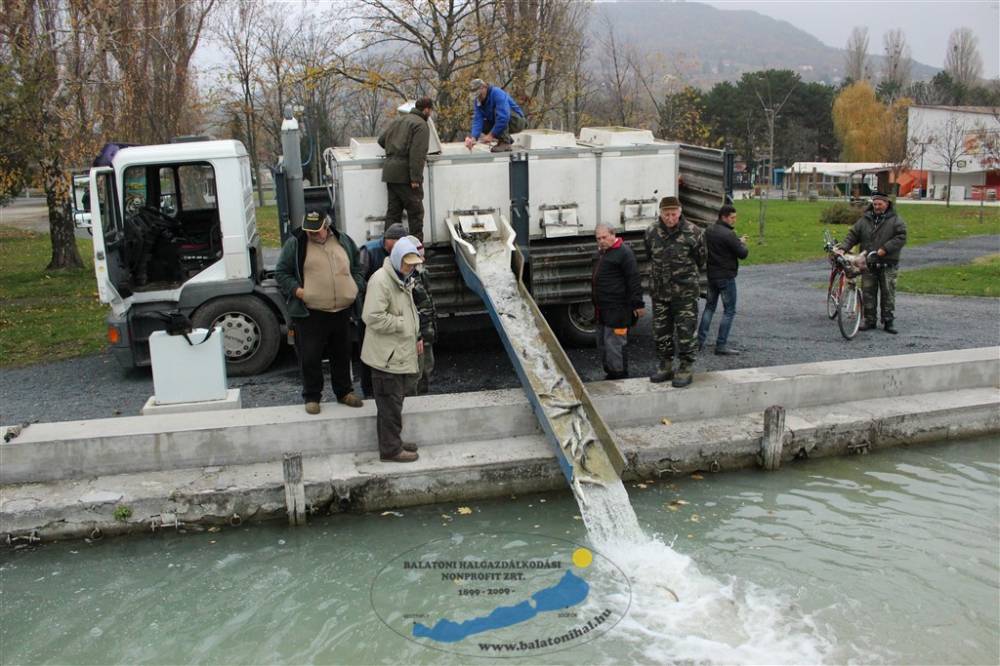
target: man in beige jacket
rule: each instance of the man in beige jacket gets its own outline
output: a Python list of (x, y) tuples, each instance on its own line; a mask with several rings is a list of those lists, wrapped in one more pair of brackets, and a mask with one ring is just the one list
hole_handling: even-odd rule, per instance
[(419, 317), (412, 298), (412, 279), (415, 266), (424, 263), (416, 247), (408, 238), (402, 238), (397, 242), (379, 270), (374, 273), (369, 281), (362, 316), (366, 329), (361, 355), (362, 361), (371, 368), (373, 389), (377, 410), (377, 433), (381, 461), (412, 462), (418, 459), (417, 446), (401, 440), (403, 402), (409, 383), (418, 371), (418, 355), (423, 352), (420, 337)]

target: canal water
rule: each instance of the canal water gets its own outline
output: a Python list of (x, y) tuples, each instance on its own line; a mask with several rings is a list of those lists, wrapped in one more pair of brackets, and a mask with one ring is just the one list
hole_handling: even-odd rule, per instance
[[(309, 527), (250, 526), (213, 533), (165, 533), (90, 543), (72, 542), (0, 554), (0, 663), (149, 664), (202, 663), (489, 663), (488, 658), (472, 657), (478, 644), (501, 638), (528, 651), (499, 654), (509, 660), (563, 664), (705, 662), (740, 663), (895, 663), (997, 664), (1000, 660), (1000, 441), (990, 440), (926, 447), (908, 447), (866, 456), (798, 462), (776, 473), (750, 472), (696, 475), (626, 484), (642, 528), (654, 538), (641, 546), (592, 545), (570, 492), (407, 509), (383, 514), (313, 518)], [(569, 613), (542, 613), (540, 602), (529, 621), (455, 641), (431, 643), (399, 629), (406, 622), (443, 636), (441, 616), (460, 621), (505, 605), (514, 606), (533, 590), (556, 579), (589, 589), (589, 597)], [(492, 566), (523, 579), (519, 582), (462, 582), (452, 573), (413, 571), (411, 567), (451, 566), (455, 572), (479, 572), (464, 564)], [(558, 564), (559, 553), (572, 553), (571, 564), (549, 572), (529, 567)], [(556, 641), (561, 633), (565, 641), (531, 653), (541, 636)]]

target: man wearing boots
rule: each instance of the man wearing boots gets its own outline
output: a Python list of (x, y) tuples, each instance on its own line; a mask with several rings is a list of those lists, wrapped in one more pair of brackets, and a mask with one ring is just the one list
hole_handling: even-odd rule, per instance
[(609, 225), (603, 223), (596, 225), (595, 234), (598, 249), (593, 258), (592, 279), (592, 298), (595, 308), (597, 323), (596, 337), (597, 345), (600, 350), (606, 379), (620, 379), (628, 376), (627, 346), (628, 330), (645, 313), (640, 276), (634, 254)]
[(465, 141), (466, 148), (471, 149), (478, 142), (489, 144), (497, 142), (491, 149), (492, 153), (510, 151), (513, 140), (510, 136), (524, 130), (527, 126), (524, 113), (511, 96), (499, 87), (490, 85), (481, 79), (473, 79), (470, 90), (476, 94), (471, 130)]
[(860, 245), (860, 251), (866, 255), (869, 272), (862, 274), (864, 321), (861, 325), (861, 330), (876, 329), (877, 304), (881, 302), (881, 319), (885, 331), (893, 335), (898, 332), (894, 325), (895, 292), (901, 248), (906, 244), (907, 230), (904, 220), (896, 214), (890, 199), (884, 194), (877, 192), (872, 195), (872, 201), (862, 217), (855, 223), (837, 249), (840, 255), (856, 245)]
[(401, 222), (403, 209), (407, 213), (409, 233), (423, 239), (423, 173), (429, 146), (430, 129), (427, 122), (433, 110), (433, 101), (425, 97), (417, 100), (411, 111), (396, 118), (378, 138), (378, 142), (386, 151), (382, 172), (382, 181), (386, 183), (388, 199), (385, 227)]
[[(693, 224), (683, 218), (680, 202), (676, 196), (667, 196), (660, 200), (660, 218), (646, 230), (644, 241), (650, 264), (650, 289), (653, 305), (653, 328), (658, 360), (658, 369), (650, 378), (650, 382), (659, 383), (671, 380), (674, 387), (681, 388), (691, 384), (696, 351), (696, 331), (698, 312), (697, 300), (700, 292), (699, 272), (706, 270), (707, 252), (702, 232)], [(674, 373), (673, 364), (675, 350), (679, 360), (678, 371)]]

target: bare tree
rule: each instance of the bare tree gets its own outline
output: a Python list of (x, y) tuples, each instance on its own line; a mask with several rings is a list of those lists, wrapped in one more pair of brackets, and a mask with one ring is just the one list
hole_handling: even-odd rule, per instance
[(869, 41), (868, 28), (856, 26), (852, 30), (845, 47), (845, 78), (857, 82), (864, 80), (870, 80), (871, 76), (870, 64), (868, 55)]
[(796, 88), (798, 81), (797, 76), (795, 81), (781, 99), (781, 102), (776, 102), (781, 91), (773, 91), (770, 84), (770, 78), (764, 78), (767, 85), (764, 95), (755, 86), (754, 91), (761, 105), (767, 126), (768, 138), (767, 186), (759, 211), (759, 243), (764, 244), (765, 235), (766, 201), (773, 183), (774, 138), (776, 121), (781, 111)]
[(946, 198), (946, 205), (950, 206), (950, 202), (952, 182), (952, 176), (954, 168), (961, 158), (967, 155), (969, 146), (968, 141), (969, 129), (959, 116), (952, 114), (944, 124), (931, 139), (931, 149), (948, 169), (948, 180)]
[(905, 88), (910, 84), (912, 64), (910, 48), (906, 41), (905, 35), (901, 29), (893, 29), (884, 34), (883, 41), (885, 58), (882, 76), (882, 87), (889, 92), (889, 102), (898, 97)]
[(945, 62), (945, 69), (955, 81), (967, 86), (979, 82), (982, 70), (982, 59), (978, 50), (978, 39), (970, 28), (964, 27), (954, 30), (949, 37)]
[(602, 85), (606, 94), (606, 100), (610, 106), (614, 122), (622, 126), (633, 126), (637, 108), (640, 84), (635, 65), (637, 58), (634, 48), (629, 45), (622, 44), (609, 18), (603, 16), (604, 30), (598, 39), (603, 55), (603, 80)]
[(260, 43), (259, 36), (262, 7), (260, 0), (241, 0), (226, 6), (217, 29), (217, 37), (228, 57), (226, 63), (226, 76), (234, 81), (239, 88), (240, 98), (237, 107), (237, 114), (241, 122), (241, 134), (246, 144), (257, 184), (258, 204), (263, 205), (264, 201), (260, 173), (260, 157), (257, 144), (258, 136), (257, 98), (258, 94), (258, 71), (261, 65)]

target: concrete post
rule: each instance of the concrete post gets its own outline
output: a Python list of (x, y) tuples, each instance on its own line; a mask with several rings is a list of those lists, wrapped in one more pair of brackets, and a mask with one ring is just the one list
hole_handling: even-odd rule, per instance
[(761, 442), (760, 458), (762, 468), (771, 471), (779, 469), (781, 461), (785, 420), (785, 409), (781, 406), (775, 405), (767, 408), (764, 413), (764, 427)]
[(306, 507), (302, 467), (302, 453), (286, 453), (283, 457), (283, 472), (285, 488), (285, 500), (290, 526), (306, 525)]

